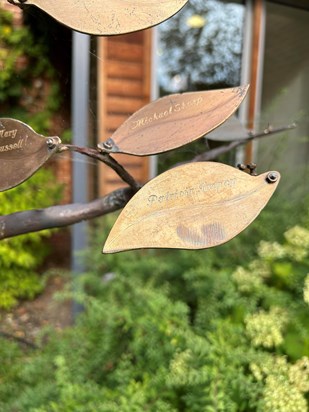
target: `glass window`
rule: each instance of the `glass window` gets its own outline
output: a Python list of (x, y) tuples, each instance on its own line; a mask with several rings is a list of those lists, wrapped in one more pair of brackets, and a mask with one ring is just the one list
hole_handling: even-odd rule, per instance
[[(240, 85), (245, 12), (245, 5), (241, 1), (203, 0), (191, 0), (182, 11), (166, 22), (158, 26), (157, 59), (157, 79), (160, 96), (172, 93), (218, 89)], [(200, 139), (195, 142), (185, 146), (175, 151), (159, 156), (158, 170), (161, 171), (176, 163), (191, 159), (196, 155), (212, 147), (216, 143)], [(234, 161), (229, 157), (226, 162)]]
[(159, 57), (159, 67), (158, 80), (160, 87), (161, 95), (172, 92), (212, 89), (238, 85), (240, 81), (243, 27), (245, 10), (245, 6), (237, 2), (225, 2), (217, 0), (192, 0), (184, 9), (170, 20), (159, 26), (159, 43), (157, 52)]
[(276, 169), (280, 171), (283, 177), (280, 187), (288, 190), (292, 189), (295, 195), (298, 188), (300, 192), (306, 190), (302, 184), (309, 185), (306, 181), (308, 176), (309, 136), (309, 51), (308, 43), (309, 33), (309, 12), (307, 11), (268, 2), (266, 9), (266, 31), (262, 98), (261, 127), (265, 127), (269, 123), (275, 127), (280, 127), (296, 121), (298, 127), (294, 130), (268, 139), (263, 139), (259, 144), (259, 165), (263, 170)]

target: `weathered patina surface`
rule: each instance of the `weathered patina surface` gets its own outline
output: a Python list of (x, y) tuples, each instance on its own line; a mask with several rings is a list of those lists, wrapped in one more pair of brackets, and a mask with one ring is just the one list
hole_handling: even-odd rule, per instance
[(24, 4), (35, 5), (62, 23), (77, 31), (95, 35), (117, 35), (136, 31), (148, 28), (161, 23), (175, 14), (186, 4), (188, 0), (84, 0), (8, 0), (10, 3), (20, 5)]
[(187, 144), (203, 136), (219, 126), (235, 112), (245, 97), (249, 86), (240, 86), (240, 87), (217, 90), (168, 95), (149, 104), (139, 110), (123, 123), (109, 139), (98, 146), (100, 150), (112, 153), (124, 153), (142, 156), (165, 152)]
[(276, 172), (269, 172), (256, 176), (252, 176), (233, 167), (218, 163), (210, 162), (196, 162), (177, 167), (166, 172), (157, 177), (144, 186), (130, 201), (123, 210), (111, 231), (104, 247), (103, 253), (110, 253), (133, 249), (154, 248), (204, 249), (222, 244), (233, 238), (248, 226), (258, 215), (265, 206), (273, 194), (280, 180), (280, 174)]

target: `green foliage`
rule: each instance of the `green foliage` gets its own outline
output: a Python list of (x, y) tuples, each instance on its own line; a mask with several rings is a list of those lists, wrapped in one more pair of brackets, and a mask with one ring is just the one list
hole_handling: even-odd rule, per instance
[[(0, 243), (0, 308), (8, 309), (14, 305), (19, 298), (32, 298), (42, 289), (43, 285), (42, 281), (36, 272), (38, 266), (46, 255), (47, 249), (42, 242), (42, 238), (50, 235), (52, 231), (43, 231), (3, 240)], [(21, 185), (11, 190), (0, 193), (0, 215), (10, 214), (19, 211), (49, 206), (60, 200), (61, 190), (60, 186), (54, 183), (51, 172), (47, 170), (41, 170), (28, 181)]]
[[(0, 90), (1, 116), (13, 117), (27, 123), (40, 133), (47, 133), (50, 128), (53, 114), (59, 109), (60, 99), (60, 92), (58, 83), (54, 79), (54, 72), (47, 58), (48, 51), (42, 41), (35, 39), (27, 27), (17, 27), (13, 25), (13, 15), (0, 7)], [(43, 288), (43, 282), (35, 271), (46, 255), (47, 250), (41, 239), (51, 234), (50, 230), (0, 241), (0, 308), (10, 309), (20, 298), (32, 298)], [(36, 174), (31, 180), (12, 190), (0, 194), (0, 214), (8, 214), (24, 210), (49, 206), (60, 199), (60, 186), (52, 183), (53, 179), (50, 171), (44, 170)]]
[[(133, 412), (198, 412), (202, 411), (247, 412), (297, 412), (306, 410), (309, 387), (309, 334), (308, 313), (309, 291), (309, 230), (303, 226), (295, 226), (286, 231), (281, 242), (260, 242), (257, 252), (244, 264), (242, 256), (232, 254), (242, 245), (242, 250), (249, 237), (240, 237), (237, 244), (204, 251), (144, 251), (102, 256), (98, 251), (104, 229), (98, 225), (93, 234), (93, 243), (86, 257), (90, 271), (82, 279), (81, 289), (74, 292), (75, 299), (86, 308), (74, 327), (50, 338), (49, 344), (39, 351), (23, 355), (14, 347), (10, 350), (1, 344), (0, 361), (4, 370), (0, 375), (0, 409), (4, 412), (90, 412)], [(68, 290), (63, 297), (72, 295)], [(4, 360), (9, 355), (10, 362)], [(231, 260), (233, 269), (228, 265)]]
[[(13, 17), (11, 13), (0, 8), (0, 27), (1, 63), (2, 69), (0, 73), (0, 101), (5, 102), (11, 98), (21, 97), (23, 92), (22, 88), (25, 84), (29, 83), (29, 79), (41, 75), (44, 71), (49, 69), (47, 61), (44, 57), (46, 51), (40, 43), (34, 41), (31, 34), (27, 28), (23, 27), (13, 27)], [(31, 64), (23, 64), (22, 59), (29, 59), (29, 63), (35, 63), (34, 66)]]
[[(42, 134), (47, 133), (51, 126), (52, 115), (59, 109), (61, 102), (61, 98), (59, 85), (55, 78), (54, 70), (48, 60), (48, 50), (42, 40), (34, 38), (29, 28), (25, 26), (19, 27), (13, 26), (13, 17), (11, 13), (0, 7), (0, 102), (3, 106), (2, 111), (2, 116), (13, 117), (25, 122)], [(48, 90), (44, 89), (44, 81), (48, 80), (49, 86)], [(43, 100), (37, 103), (36, 99)]]

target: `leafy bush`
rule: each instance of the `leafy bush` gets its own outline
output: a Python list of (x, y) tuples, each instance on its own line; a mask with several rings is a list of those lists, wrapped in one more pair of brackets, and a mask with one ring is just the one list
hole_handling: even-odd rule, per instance
[[(98, 253), (98, 236), (88, 254), (89, 272), (83, 279), (83, 288), (75, 294), (77, 300), (84, 305), (85, 311), (78, 319), (76, 326), (50, 338), (49, 344), (41, 350), (24, 356), (12, 344), (12, 350), (5, 349), (8, 344), (0, 345), (1, 366), (0, 409), (4, 412), (18, 411), (37, 412), (110, 412), (114, 411), (127, 412), (229, 411), (264, 412), (304, 412), (307, 408), (307, 396), (309, 389), (309, 334), (308, 315), (309, 293), (309, 230), (302, 226), (296, 226), (286, 231), (282, 242), (261, 242), (256, 256), (246, 264), (237, 267), (235, 262), (242, 263), (242, 257), (234, 258), (232, 271), (226, 263), (231, 259), (234, 247), (219, 248), (196, 252), (188, 251), (144, 251), (102, 256)], [(100, 238), (104, 229), (97, 227)], [(9, 350), (10, 364), (7, 359)]]
[[(1, 116), (11, 116), (27, 123), (40, 133), (47, 133), (50, 127), (53, 114), (59, 109), (60, 99), (59, 85), (55, 80), (54, 71), (47, 58), (47, 49), (41, 40), (35, 39), (28, 27), (17, 27), (13, 25), (13, 14), (0, 7), (0, 90)], [(43, 285), (36, 272), (38, 266), (46, 255), (47, 250), (42, 241), (43, 237), (50, 235), (50, 231), (41, 232), (1, 241), (0, 246), (0, 308), (8, 309), (14, 305), (19, 298), (31, 298), (41, 290)], [(15, 189), (0, 194), (0, 214), (8, 214), (24, 210), (49, 206), (60, 200), (60, 188), (58, 184), (52, 183), (53, 179), (50, 171), (44, 170), (37, 174), (29, 181)]]
[(27, 123), (37, 131), (42, 134), (47, 133), (51, 126), (52, 115), (59, 109), (61, 101), (60, 88), (55, 76), (55, 72), (48, 59), (48, 50), (41, 38), (34, 38), (29, 28), (25, 26), (14, 26), (12, 13), (3, 9), (0, 4), (0, 101), (2, 108), (2, 112), (1, 116), (12, 117), (18, 119)]
[[(47, 247), (42, 242), (42, 238), (50, 235), (52, 231), (45, 231), (2, 240), (0, 244), (0, 308), (8, 309), (14, 305), (19, 298), (33, 298), (43, 287), (42, 281), (36, 272), (38, 266), (46, 255), (47, 251)], [(41, 170), (28, 181), (21, 185), (11, 190), (0, 193), (0, 215), (10, 214), (18, 211), (49, 206), (59, 200), (61, 196), (61, 187), (53, 182), (52, 174), (47, 170)]]

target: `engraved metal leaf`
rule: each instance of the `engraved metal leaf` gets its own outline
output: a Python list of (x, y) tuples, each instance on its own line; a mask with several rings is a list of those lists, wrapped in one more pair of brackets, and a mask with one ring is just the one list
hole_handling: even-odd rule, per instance
[(274, 192), (280, 179), (280, 174), (276, 172), (270, 172), (257, 176), (252, 176), (226, 165), (210, 162), (189, 163), (170, 170), (160, 175), (146, 184), (130, 201), (122, 211), (110, 233), (103, 250), (104, 253), (112, 253), (127, 250), (148, 248), (204, 249), (222, 244), (233, 238), (248, 226), (257, 216), (265, 206)]
[(145, 106), (125, 121), (107, 141), (98, 145), (100, 150), (112, 153), (124, 153), (142, 156), (165, 152), (191, 142), (203, 136), (222, 124), (225, 120), (235, 112), (246, 95), (249, 85), (240, 87), (209, 91), (183, 93), (166, 96)]
[(188, 0), (89, 0), (82, 0), (78, 1), (74, 0), (27, 0), (27, 4), (35, 5), (62, 23), (77, 31), (97, 35), (115, 35), (133, 32), (151, 27), (160, 23), (171, 17), (175, 14), (186, 4)]
[[(4, 191), (16, 186), (23, 182), (36, 172), (57, 150), (57, 145), (60, 144), (60, 139), (56, 137), (52, 138), (46, 138), (36, 133), (27, 125), (17, 120), (6, 118), (0, 118), (0, 165), (1, 169), (0, 178), (0, 191)], [(48, 142), (52, 143), (50, 146)]]

